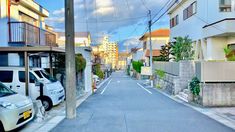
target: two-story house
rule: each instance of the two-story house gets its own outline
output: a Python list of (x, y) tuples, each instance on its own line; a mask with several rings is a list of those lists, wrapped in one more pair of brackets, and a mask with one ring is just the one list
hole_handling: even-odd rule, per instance
[[(160, 56), (160, 52), (161, 46), (162, 46), (169, 43), (169, 39), (170, 31), (169, 29), (157, 29), (159, 30), (155, 30), (151, 32), (152, 48), (152, 56), (155, 57)], [(150, 37), (149, 33), (147, 33), (143, 35), (139, 40), (143, 42), (143, 46), (144, 58), (146, 59), (144, 59), (147, 66), (149, 66), (150, 50)]]
[[(75, 32), (75, 46), (78, 47), (90, 47), (91, 45), (91, 36), (90, 32)], [(57, 32), (57, 42), (60, 47), (65, 47), (65, 33), (63, 32)]]
[(183, 36), (181, 37), (188, 36), (192, 39), (194, 43), (193, 43), (196, 55), (195, 56), (195, 60), (226, 60), (225, 55), (223, 49), (229, 46), (234, 47), (235, 43), (235, 0), (172, 0), (172, 4), (170, 6), (168, 13), (170, 17), (170, 32), (171, 30), (170, 36), (172, 41), (174, 37)]
[[(0, 56), (0, 66), (24, 66), (24, 51), (35, 51), (30, 55), (29, 60), (30, 66), (36, 66), (40, 67), (42, 63), (47, 63), (42, 61), (47, 60), (48, 56), (44, 53), (42, 57), (34, 53), (38, 50), (35, 48), (27, 48), (30, 47), (56, 47), (56, 35), (51, 31), (51, 27), (45, 24), (45, 18), (49, 17), (49, 12), (44, 8), (33, 0), (0, 0), (0, 45), (1, 49)], [(42, 49), (37, 51), (40, 52), (44, 50)]]

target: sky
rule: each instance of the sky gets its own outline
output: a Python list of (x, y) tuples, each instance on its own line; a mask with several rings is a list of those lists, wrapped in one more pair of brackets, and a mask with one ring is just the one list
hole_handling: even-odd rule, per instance
[[(146, 31), (149, 18), (148, 14), (148, 10), (151, 10), (153, 16), (155, 16), (168, 0), (74, 0), (74, 7), (75, 29), (76, 32), (83, 32), (90, 31), (92, 38), (92, 44), (99, 44), (101, 41), (104, 35), (108, 35), (111, 41), (117, 42), (119, 47), (119, 52), (125, 52), (127, 45), (129, 50), (134, 47), (140, 47), (142, 46), (139, 39)], [(50, 16), (46, 19), (46, 23), (54, 28), (55, 31), (64, 31), (64, 0), (34, 0), (45, 8), (50, 12)], [(154, 30), (162, 28), (169, 28), (169, 19), (167, 15), (165, 15), (157, 22), (152, 26), (153, 31)], [(153, 21), (159, 17), (164, 11), (164, 10), (158, 15), (153, 20)]]

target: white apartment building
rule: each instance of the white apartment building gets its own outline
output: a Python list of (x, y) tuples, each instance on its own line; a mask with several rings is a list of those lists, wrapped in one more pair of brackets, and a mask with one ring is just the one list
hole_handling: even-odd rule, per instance
[(181, 37), (188, 36), (192, 39), (194, 43), (195, 55), (195, 60), (226, 60), (226, 58), (223, 49), (227, 47), (227, 46), (231, 46), (235, 45), (235, 0), (173, 0), (171, 5), (170, 5), (168, 13), (170, 17), (170, 28), (171, 26), (170, 32), (171, 42), (174, 37), (183, 36)]

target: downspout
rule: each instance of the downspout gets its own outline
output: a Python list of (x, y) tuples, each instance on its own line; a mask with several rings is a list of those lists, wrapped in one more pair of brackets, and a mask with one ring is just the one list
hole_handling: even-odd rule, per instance
[(11, 42), (11, 24), (10, 26), (11, 18), (11, 0), (8, 0), (8, 28), (9, 38), (9, 42)]

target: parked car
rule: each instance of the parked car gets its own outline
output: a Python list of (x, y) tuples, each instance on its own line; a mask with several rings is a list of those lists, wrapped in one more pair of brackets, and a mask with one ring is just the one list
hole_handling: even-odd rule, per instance
[[(65, 94), (64, 89), (60, 82), (50, 76), (44, 69), (40, 68), (30, 68), (29, 73), (29, 96), (34, 100), (41, 100), (44, 107), (47, 111), (51, 109), (53, 105), (54, 106), (57, 105), (63, 101), (65, 97)], [(25, 95), (25, 69), (22, 67), (0, 67), (0, 81), (14, 91), (22, 95)], [(43, 84), (42, 88), (40, 88), (40, 84)]]
[(0, 132), (13, 130), (27, 123), (33, 119), (34, 115), (34, 110), (32, 100), (25, 96), (18, 94), (7, 87), (4, 84), (0, 83)]

